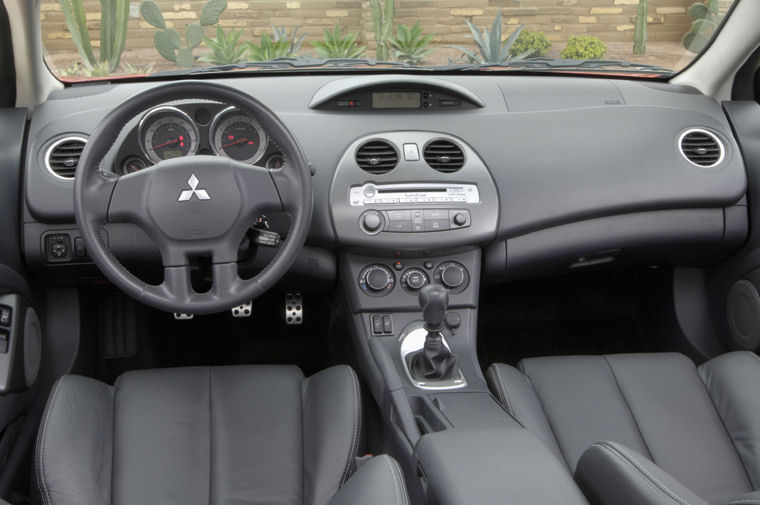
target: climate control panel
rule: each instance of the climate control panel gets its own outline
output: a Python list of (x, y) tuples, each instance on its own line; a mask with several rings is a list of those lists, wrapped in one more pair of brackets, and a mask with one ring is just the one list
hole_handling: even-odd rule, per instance
[(358, 282), (361, 291), (368, 296), (381, 297), (391, 293), (396, 285), (397, 280), (393, 270), (401, 271), (399, 282), (403, 291), (415, 295), (423, 287), (431, 282), (443, 285), (453, 293), (459, 293), (466, 289), (470, 280), (469, 273), (464, 265), (455, 261), (445, 261), (437, 265), (431, 262), (424, 262), (423, 267), (413, 267), (405, 268), (402, 261), (398, 261), (393, 264), (393, 269), (383, 264), (378, 263), (365, 266), (360, 272)]

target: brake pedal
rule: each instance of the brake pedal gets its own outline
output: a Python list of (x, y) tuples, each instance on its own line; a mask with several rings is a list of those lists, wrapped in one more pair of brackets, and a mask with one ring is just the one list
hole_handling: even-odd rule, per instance
[(173, 315), (175, 320), (191, 320), (194, 318), (194, 314), (184, 313), (176, 313), (176, 311)]
[(299, 293), (287, 293), (285, 303), (285, 320), (288, 325), (300, 325), (303, 321), (303, 304), (302, 295)]
[(248, 302), (243, 304), (242, 304), (235, 307), (231, 308), (231, 313), (234, 318), (244, 318), (251, 317), (253, 311), (252, 306), (252, 302)]

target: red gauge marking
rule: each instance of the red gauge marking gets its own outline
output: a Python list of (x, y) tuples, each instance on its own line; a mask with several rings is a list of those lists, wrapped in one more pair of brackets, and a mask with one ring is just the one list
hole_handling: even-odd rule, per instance
[[(226, 149), (228, 147), (244, 142), (248, 141), (248, 139), (246, 138), (242, 138), (237, 140), (236, 140), (227, 144), (222, 145), (222, 149)], [(248, 142), (251, 143), (253, 142)]]
[(176, 143), (181, 139), (177, 138), (179, 139), (174, 139), (152, 147), (152, 150), (156, 151), (155, 150), (168, 145)]

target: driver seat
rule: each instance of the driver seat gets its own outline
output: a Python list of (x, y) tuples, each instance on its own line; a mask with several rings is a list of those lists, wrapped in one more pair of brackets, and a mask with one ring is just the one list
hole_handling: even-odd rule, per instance
[(38, 490), (45, 505), (167, 504), (186, 505), (231, 504), (310, 505), (362, 503), (376, 505), (406, 505), (408, 500), (399, 464), (387, 456), (374, 457), (352, 476), (360, 436), (361, 414), (360, 391), (356, 374), (347, 366), (332, 367), (307, 378), (294, 366), (246, 366), (198, 367), (132, 371), (121, 376), (113, 386), (85, 377), (66, 374), (53, 387), (39, 430), (35, 462)]

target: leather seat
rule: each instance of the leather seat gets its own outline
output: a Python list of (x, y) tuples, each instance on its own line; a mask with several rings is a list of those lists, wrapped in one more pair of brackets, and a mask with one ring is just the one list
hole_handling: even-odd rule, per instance
[(360, 389), (355, 373), (347, 366), (332, 367), (306, 379), (298, 368), (289, 366), (234, 366), (181, 368), (127, 372), (112, 386), (82, 376), (64, 375), (53, 388), (39, 431), (35, 464), (40, 495), (46, 505), (164, 504), (191, 505), (199, 504), (336, 505), (355, 503), (386, 505), (406, 504), (408, 500), (399, 466), (389, 456), (379, 456), (362, 465), (353, 477), (361, 423)]
[(760, 504), (760, 471), (760, 359), (752, 352), (735, 352), (718, 357), (698, 367), (688, 358), (677, 353), (532, 358), (523, 360), (516, 368), (502, 364), (491, 365), (486, 376), (493, 393), (512, 416), (547, 445), (568, 467), (591, 503), (624, 505), (629, 504), (698, 505), (731, 503)]

